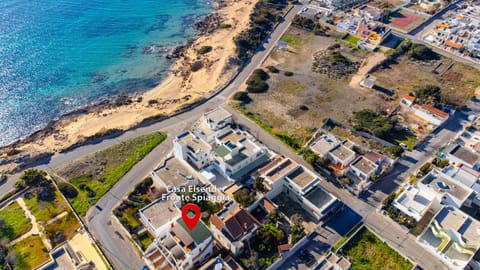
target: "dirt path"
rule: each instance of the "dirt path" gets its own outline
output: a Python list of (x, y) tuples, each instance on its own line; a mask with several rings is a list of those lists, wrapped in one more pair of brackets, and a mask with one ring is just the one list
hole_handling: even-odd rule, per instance
[(386, 59), (386, 57), (384, 53), (379, 52), (375, 52), (375, 53), (370, 54), (363, 62), (357, 73), (353, 76), (349, 84), (352, 88), (358, 89), (360, 87), (359, 85), (366, 75), (370, 72), (372, 68), (379, 64)]
[(67, 215), (69, 213), (66, 211), (64, 211), (48, 221), (46, 224), (47, 225), (52, 223), (58, 220), (59, 220)]
[(52, 247), (50, 243), (44, 234), (42, 233), (34, 215), (32, 214), (26, 205), (23, 199), (24, 198), (17, 198), (16, 200), (17, 202), (23, 210), (26, 216), (30, 221), (32, 225), (32, 229), (28, 232), (24, 234), (20, 237), (12, 241), (7, 246), (11, 246), (21, 241), (30, 236), (35, 234), (40, 235), (41, 238), (43, 243), (47, 249), (51, 251)]

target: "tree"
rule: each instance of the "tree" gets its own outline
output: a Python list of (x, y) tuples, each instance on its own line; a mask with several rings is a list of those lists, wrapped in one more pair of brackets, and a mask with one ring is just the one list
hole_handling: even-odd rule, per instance
[(273, 211), (268, 214), (268, 223), (275, 224), (277, 223), (280, 217), (279, 216), (277, 212)]
[(19, 180), (15, 182), (14, 185), (15, 189), (19, 190), (25, 188), (26, 186), (24, 181), (20, 180)]
[(286, 237), (285, 232), (271, 223), (267, 223), (262, 226), (256, 231), (256, 235), (258, 243), (258, 250), (262, 252), (271, 252), (275, 251), (277, 246), (281, 243), (284, 242)]
[(438, 55), (436, 54), (429, 48), (424, 45), (421, 44), (417, 44), (413, 43), (408, 52), (409, 56), (418, 60), (424, 61), (428, 60), (432, 60), (438, 58)]
[(60, 182), (58, 185), (59, 190), (63, 193), (66, 198), (74, 198), (78, 195), (78, 191), (74, 186), (69, 183), (64, 182)]
[(440, 168), (444, 168), (449, 165), (449, 160), (445, 158), (443, 158), (435, 157), (432, 162), (432, 164)]
[(396, 118), (392, 118), (383, 116), (376, 112), (368, 109), (359, 111), (355, 112), (354, 111), (355, 128), (359, 130), (366, 131), (375, 136), (380, 137), (385, 137), (389, 135), (393, 130), (396, 124)]
[(351, 180), (349, 177), (342, 177), (340, 180), (340, 181), (343, 187), (344, 186), (345, 186), (353, 184), (352, 178)]
[(400, 157), (403, 153), (404, 151), (401, 146), (396, 145), (392, 145), (394, 146), (389, 147), (389, 151), (392, 155), (392, 156), (396, 157)]
[(31, 186), (38, 186), (42, 184), (43, 182), (48, 181), (46, 172), (34, 169), (27, 169), (20, 177), (21, 181), (22, 179), (26, 185)]
[(303, 225), (303, 221), (304, 221), (302, 216), (298, 214), (294, 214), (291, 218), (292, 225), (291, 230), (291, 244), (295, 244), (297, 242), (305, 235), (305, 231)]
[(244, 91), (239, 91), (235, 93), (234, 92), (233, 99), (235, 100), (245, 102), (249, 100), (248, 92)]
[(244, 188), (238, 191), (234, 194), (234, 198), (243, 208), (247, 208), (249, 206), (254, 202), (255, 202), (256, 196), (255, 192), (253, 192), (247, 189), (248, 188)]
[(416, 102), (420, 104), (427, 104), (435, 106), (436, 105), (442, 100), (442, 95), (440, 87), (435, 85), (426, 85), (414, 91), (415, 99), (416, 97)]
[(265, 190), (264, 182), (264, 178), (262, 177), (256, 177), (253, 182), (252, 186), (253, 190), (257, 191), (262, 192)]
[(305, 148), (301, 150), (300, 153), (305, 161), (312, 165), (316, 162), (318, 155), (309, 148)]
[(419, 178), (423, 177), (430, 172), (432, 168), (431, 166), (432, 164), (428, 162), (424, 164), (420, 167), (418, 172), (417, 173), (416, 177)]
[(269, 87), (266, 81), (269, 77), (269, 75), (262, 69), (256, 69), (250, 76), (246, 82), (247, 86), (247, 91), (253, 93), (258, 93), (267, 91)]

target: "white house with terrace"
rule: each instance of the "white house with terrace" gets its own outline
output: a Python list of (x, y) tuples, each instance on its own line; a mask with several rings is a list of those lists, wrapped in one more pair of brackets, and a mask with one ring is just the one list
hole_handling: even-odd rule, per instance
[(278, 156), (258, 170), (259, 175), (264, 178), (266, 183), (270, 187), (270, 191), (264, 196), (271, 200), (278, 196), (288, 196), (293, 200), (299, 203), (318, 222), (328, 218), (337, 212), (342, 204), (331, 194), (323, 189), (320, 184), (321, 180), (317, 175), (305, 167), (297, 163), (286, 157)]
[(176, 136), (173, 141), (173, 147), (175, 156), (181, 159), (186, 161), (191, 164), (197, 169), (201, 169), (209, 164), (212, 147), (201, 139), (189, 131), (184, 131)]
[(443, 206), (448, 205), (460, 208), (464, 205), (467, 206), (471, 206), (476, 200), (477, 194), (472, 188), (467, 186), (462, 183), (457, 181), (439, 170), (434, 169), (414, 185), (408, 185), (398, 196), (392, 203), (395, 208), (401, 212), (416, 219), (417, 221), (421, 219), (426, 212), (431, 209), (435, 212), (439, 211)]
[(478, 269), (479, 263), (472, 260), (480, 246), (480, 223), (455, 207), (450, 206), (446, 206), (441, 209), (421, 235), (417, 238), (417, 242), (429, 252), (433, 254), (438, 258), (448, 264), (450, 269), (467, 269), (466, 266), (470, 264), (474, 269)]
[(369, 180), (371, 180), (372, 176), (378, 174), (380, 169), (379, 165), (364, 156), (360, 156), (350, 165), (345, 175), (353, 182), (351, 184), (346, 186), (346, 188), (353, 192), (358, 196), (361, 192), (368, 188), (373, 182)]
[(251, 135), (248, 132), (240, 130), (231, 130), (223, 135), (215, 138), (215, 148), (213, 158), (212, 167), (226, 177), (233, 179), (238, 179), (262, 165), (268, 162), (268, 149), (260, 143)]
[(221, 136), (230, 131), (233, 123), (232, 114), (222, 107), (218, 107), (203, 114), (200, 118), (193, 126), (193, 132), (196, 136), (200, 138), (209, 144), (214, 143), (216, 137)]
[(159, 233), (157, 239), (146, 249), (144, 257), (150, 269), (160, 270), (173, 269), (183, 270), (196, 269), (209, 259), (213, 255), (214, 240), (210, 231), (201, 220), (197, 224), (191, 231), (180, 217), (173, 221), (164, 220), (164, 224), (160, 227), (163, 228)]

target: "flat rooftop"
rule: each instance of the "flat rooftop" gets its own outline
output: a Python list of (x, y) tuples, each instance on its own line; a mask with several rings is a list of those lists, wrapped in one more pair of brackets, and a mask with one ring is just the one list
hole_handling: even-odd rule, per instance
[(323, 155), (327, 154), (330, 150), (336, 146), (341, 143), (335, 136), (328, 136), (327, 134), (323, 134), (325, 135), (320, 136), (310, 147), (313, 151), (319, 153), (317, 154)]
[(466, 163), (474, 165), (476, 163), (480, 161), (480, 155), (477, 154), (459, 145), (454, 145), (448, 150), (448, 154), (452, 155), (466, 162)]
[(428, 210), (431, 203), (434, 199), (432, 195), (412, 186), (408, 186), (394, 201), (395, 206), (401, 205), (405, 207), (409, 212), (413, 212), (420, 216), (423, 216), (424, 212)]
[(467, 186), (471, 187), (476, 190), (474, 186), (478, 185), (479, 176), (478, 172), (466, 166), (462, 165), (460, 166), (456, 166), (458, 167), (451, 166), (443, 170), (443, 172), (451, 177), (455, 180)]
[(177, 142), (183, 145), (187, 145), (188, 148), (192, 151), (196, 153), (201, 152), (205, 152), (209, 150), (210, 146), (202, 140), (196, 137), (195, 135), (188, 131), (186, 131), (176, 136), (176, 138)]
[(467, 245), (473, 245), (478, 248), (480, 245), (480, 223), (461, 211), (452, 207), (445, 207), (436, 215), (435, 219), (443, 229), (450, 230), (457, 232), (462, 235)]
[(275, 159), (264, 167), (260, 169), (261, 173), (261, 175), (263, 175), (271, 181), (274, 182), (278, 181), (280, 179), (299, 165), (297, 163), (288, 158), (282, 158), (280, 159)]
[(328, 193), (319, 186), (317, 184), (317, 186), (307, 193), (304, 197), (317, 207), (321, 209), (325, 207), (331, 203), (335, 199), (332, 195)]
[(168, 186), (180, 186), (185, 184), (195, 177), (190, 170), (180, 161), (174, 157), (166, 160), (163, 166), (153, 172), (155, 174)]
[(463, 186), (464, 185), (459, 185), (459, 183), (432, 171), (432, 172), (428, 174), (425, 178), (421, 180), (421, 183), (425, 185), (436, 192), (436, 193), (441, 194), (448, 193), (462, 202), (473, 192), (472, 190)]
[(362, 156), (356, 160), (351, 166), (357, 169), (363, 173), (368, 174), (372, 173), (374, 171), (378, 168), (378, 165), (374, 163), (366, 158)]
[(52, 255), (53, 261), (44, 266), (39, 269), (43, 270), (73, 270), (77, 269), (72, 261), (72, 259), (69, 255), (65, 249), (65, 248), (62, 247), (50, 254)]
[(217, 138), (222, 142), (226, 142), (229, 141), (235, 143), (235, 144), (238, 143), (239, 140), (246, 137), (246, 134), (245, 134), (240, 131), (236, 131), (232, 130), (221, 136)]
[(286, 176), (290, 179), (290, 180), (294, 182), (303, 189), (305, 187), (319, 177), (313, 175), (304, 168), (303, 166), (299, 166)]
[(232, 114), (222, 107), (218, 107), (204, 114), (204, 115), (209, 121), (214, 123), (215, 124), (219, 123), (222, 121), (224, 121), (232, 116)]
[(329, 153), (338, 159), (344, 161), (349, 159), (355, 156), (355, 152), (352, 150), (342, 145), (337, 146), (337, 147), (330, 151), (331, 152)]
[(174, 204), (175, 201), (171, 200), (164, 200), (158, 199), (140, 210), (140, 211), (145, 217), (152, 225), (156, 229), (161, 227), (165, 224), (170, 222), (176, 218), (181, 214), (180, 210), (175, 207)]

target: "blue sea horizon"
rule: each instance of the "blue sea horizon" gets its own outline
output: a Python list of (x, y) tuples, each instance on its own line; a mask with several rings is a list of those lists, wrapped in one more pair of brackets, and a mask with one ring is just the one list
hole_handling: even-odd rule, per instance
[(140, 0), (136, 1), (120, 0), (105, 1), (41, 0), (3, 0), (0, 5), (0, 146), (4, 146), (29, 135), (47, 125), (50, 121), (78, 108), (98, 102), (106, 98), (123, 94), (131, 94), (143, 92), (156, 86), (168, 75), (169, 63), (165, 57), (172, 47), (182, 44), (195, 36), (194, 22), (214, 10), (209, 0)]

